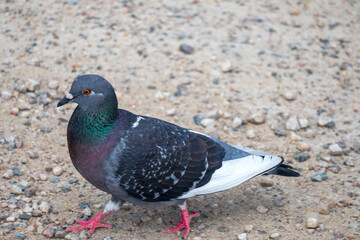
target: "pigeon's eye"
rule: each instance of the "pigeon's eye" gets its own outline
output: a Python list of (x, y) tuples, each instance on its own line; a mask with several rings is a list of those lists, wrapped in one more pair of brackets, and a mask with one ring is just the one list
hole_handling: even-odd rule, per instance
[(84, 95), (88, 95), (92, 92), (91, 91), (90, 89), (87, 89), (83, 90), (83, 92)]

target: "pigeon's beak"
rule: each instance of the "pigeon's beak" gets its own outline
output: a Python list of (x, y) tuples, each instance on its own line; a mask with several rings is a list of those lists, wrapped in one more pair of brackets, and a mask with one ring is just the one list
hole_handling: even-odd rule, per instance
[(62, 99), (58, 102), (57, 107), (63, 106), (64, 105), (70, 102), (72, 102), (73, 98), (74, 98), (72, 94), (70, 93), (66, 93), (66, 94), (63, 99)]

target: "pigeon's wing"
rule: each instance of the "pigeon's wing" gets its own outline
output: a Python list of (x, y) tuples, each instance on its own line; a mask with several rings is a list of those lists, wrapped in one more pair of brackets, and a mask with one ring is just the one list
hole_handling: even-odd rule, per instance
[(142, 200), (151, 202), (172, 200), (180, 197), (196, 187), (200, 187), (209, 182), (211, 177), (215, 170), (220, 168), (225, 155), (225, 150), (221, 145), (209, 137), (181, 128), (177, 126), (157, 119), (144, 117), (138, 117), (122, 138), (122, 145), (121, 150), (114, 157), (113, 161), (118, 161), (118, 168), (113, 170), (120, 186), (131, 196)]

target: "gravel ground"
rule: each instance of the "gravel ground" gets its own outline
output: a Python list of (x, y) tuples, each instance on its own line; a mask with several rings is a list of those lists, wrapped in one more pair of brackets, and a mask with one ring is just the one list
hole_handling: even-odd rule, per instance
[[(278, 0), (266, 1), (121, 1), (8, 1), (0, 1), (0, 75), (1, 83), (0, 149), (0, 239), (29, 239), (64, 238), (73, 240), (86, 238), (85, 233), (64, 233), (64, 226), (73, 225), (76, 218), (87, 219), (100, 212), (110, 197), (90, 185), (74, 170), (67, 152), (66, 133), (67, 122), (75, 106), (70, 104), (60, 109), (56, 109), (57, 102), (69, 88), (73, 79), (79, 74), (92, 73), (102, 75), (114, 85), (118, 94), (119, 107), (144, 115), (154, 116), (219, 138), (235, 145), (239, 144), (281, 155), (302, 174), (297, 179), (274, 176), (259, 177), (228, 191), (194, 198), (189, 201), (190, 211), (201, 211), (201, 216), (193, 220), (189, 239), (346, 239), (360, 239), (360, 208), (359, 204), (360, 184), (360, 114), (360, 1), (282, 1)], [(117, 213), (106, 219), (116, 226), (112, 229), (98, 229), (92, 239), (148, 239), (179, 239), (182, 234), (163, 234), (159, 230), (171, 226), (171, 221), (181, 219), (177, 207), (148, 208), (127, 204)]]

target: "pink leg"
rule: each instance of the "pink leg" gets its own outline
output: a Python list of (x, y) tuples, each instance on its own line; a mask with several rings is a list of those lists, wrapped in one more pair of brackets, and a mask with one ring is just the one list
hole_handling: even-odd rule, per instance
[(83, 230), (87, 228), (91, 228), (90, 229), (88, 232), (88, 236), (91, 236), (94, 232), (96, 228), (102, 227), (107, 228), (111, 228), (112, 226), (111, 224), (105, 223), (101, 223), (101, 220), (112, 213), (112, 212), (105, 213), (101, 212), (93, 218), (91, 220), (87, 221), (80, 220), (76, 220), (77, 223), (82, 224), (82, 225), (75, 227), (67, 227), (66, 231), (79, 231)]
[(190, 229), (190, 222), (193, 217), (196, 217), (200, 215), (199, 211), (190, 215), (188, 213), (187, 207), (185, 202), (185, 208), (183, 209), (181, 209), (182, 222), (174, 222), (173, 224), (177, 226), (177, 227), (169, 229), (163, 229), (162, 231), (166, 233), (168, 233), (183, 230), (181, 229), (185, 228), (184, 238), (185, 240), (188, 236)]

